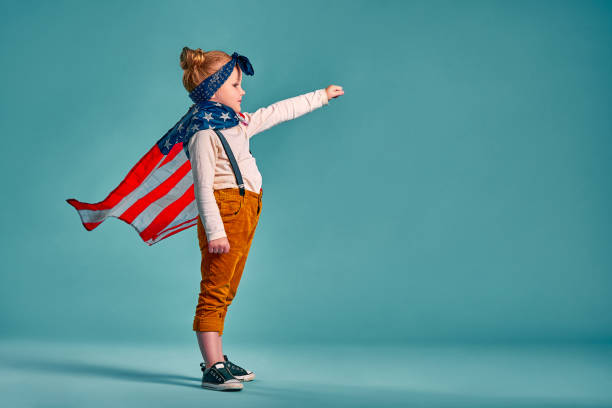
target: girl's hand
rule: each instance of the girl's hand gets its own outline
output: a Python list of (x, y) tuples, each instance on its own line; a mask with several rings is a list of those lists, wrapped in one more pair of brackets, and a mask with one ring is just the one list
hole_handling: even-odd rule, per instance
[(208, 243), (208, 247), (209, 253), (214, 253), (221, 254), (229, 252), (230, 248), (229, 242), (227, 238), (228, 237), (222, 237), (211, 241)]
[(334, 85), (330, 85), (325, 89), (327, 94), (328, 100), (332, 99), (344, 94), (344, 92), (341, 86)]

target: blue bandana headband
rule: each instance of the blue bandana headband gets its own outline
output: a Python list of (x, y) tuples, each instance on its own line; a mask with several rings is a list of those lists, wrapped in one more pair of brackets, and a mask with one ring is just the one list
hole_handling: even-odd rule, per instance
[(250, 76), (254, 74), (252, 66), (247, 57), (237, 54), (239, 53), (234, 52), (231, 57), (231, 60), (222, 67), (216, 72), (208, 77), (197, 86), (192, 91), (189, 95), (192, 100), (196, 103), (207, 101), (213, 96), (216, 91), (227, 79), (231, 74), (236, 64), (238, 64), (241, 71)]
[(187, 145), (191, 137), (198, 131), (208, 129), (222, 129), (236, 126), (241, 119), (232, 108), (224, 104), (209, 100), (228, 78), (237, 64), (245, 75), (254, 75), (254, 70), (248, 58), (234, 52), (229, 62), (225, 64), (217, 71), (204, 80), (190, 92), (189, 96), (194, 102), (187, 112), (156, 144), (164, 155), (168, 154), (175, 144), (182, 143), (185, 153), (189, 159)]

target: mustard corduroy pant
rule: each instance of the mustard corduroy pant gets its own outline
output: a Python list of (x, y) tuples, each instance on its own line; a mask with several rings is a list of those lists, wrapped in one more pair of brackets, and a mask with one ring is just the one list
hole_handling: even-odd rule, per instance
[(213, 191), (214, 193), (230, 246), (230, 252), (221, 254), (209, 253), (206, 235), (200, 216), (197, 225), (199, 246), (202, 258), (201, 263), (201, 276), (200, 291), (193, 324), (193, 331), (218, 331), (219, 335), (223, 334), (224, 323), (228, 308), (236, 294), (261, 212), (263, 189), (258, 194), (245, 189), (245, 196), (240, 196), (239, 188), (228, 188)]

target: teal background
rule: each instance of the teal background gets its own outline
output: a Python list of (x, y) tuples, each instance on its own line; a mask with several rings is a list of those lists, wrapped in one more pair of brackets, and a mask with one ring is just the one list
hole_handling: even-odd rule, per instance
[[(536, 408), (612, 407), (612, 215), (612, 160), (612, 2), (606, 1), (251, 1), (216, 2), (202, 1), (1, 1), (0, 8), (2, 180), (0, 306), (0, 405), (10, 407), (313, 407)], [(263, 211), (240, 287), (226, 319), (222, 350), (232, 361), (257, 374), (238, 394), (201, 390), (200, 351), (191, 327), (200, 283), (200, 260), (195, 227), (149, 247), (128, 224), (112, 218), (88, 233), (66, 198), (97, 203), (114, 189), (140, 157), (183, 115), (191, 102), (181, 82), (180, 53), (183, 46), (243, 53), (254, 64), (255, 76), (244, 78), (243, 110), (251, 112), (270, 103), (336, 84), (346, 93), (320, 109), (254, 136), (251, 147), (263, 177)]]
[(6, 340), (99, 341), (196, 345), (191, 326), (199, 289), (200, 261), (195, 227), (149, 248), (129, 225), (112, 218), (88, 233), (66, 198), (92, 202), (102, 201), (146, 151), (181, 117), (190, 103), (182, 83), (178, 57), (183, 46), (243, 53), (251, 59), (256, 75), (244, 78), (244, 110), (250, 112), (268, 104), (334, 84), (342, 86), (346, 93), (321, 109), (254, 136), (251, 147), (263, 177), (263, 212), (238, 293), (228, 312), (224, 339), (247, 344), (328, 342), (342, 344), (430, 342), (553, 342), (568, 341), (610, 342), (612, 331), (611, 182), (612, 11), (611, 2), (531, 1), (410, 2), (318, 1), (305, 2), (66, 2), (3, 1), (0, 26), (2, 59), (1, 127), (2, 139), (2, 271), (0, 283), (0, 336)]

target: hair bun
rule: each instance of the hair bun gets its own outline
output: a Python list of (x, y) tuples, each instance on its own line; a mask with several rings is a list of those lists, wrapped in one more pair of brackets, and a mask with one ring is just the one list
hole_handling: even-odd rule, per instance
[(180, 57), (180, 65), (183, 70), (192, 70), (197, 67), (203, 65), (206, 59), (204, 51), (199, 48), (195, 49), (191, 49), (187, 47), (183, 47)]

